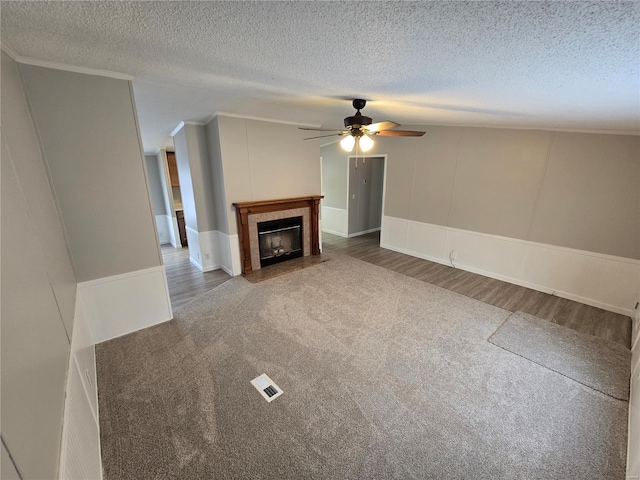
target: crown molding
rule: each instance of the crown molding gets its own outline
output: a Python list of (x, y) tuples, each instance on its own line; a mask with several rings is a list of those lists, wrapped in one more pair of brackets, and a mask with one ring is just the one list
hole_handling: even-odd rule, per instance
[(626, 130), (613, 130), (591, 129), (576, 129), (557, 127), (525, 126), (501, 125), (489, 125), (467, 124), (443, 123), (437, 123), (427, 122), (419, 123), (402, 123), (402, 126), (412, 126), (416, 127), (423, 126), (439, 126), (450, 127), (473, 128), (489, 128), (502, 129), (525, 130), (535, 130), (557, 132), (577, 133), (600, 134), (623, 135), (640, 136), (640, 131)]
[(32, 58), (19, 55), (12, 49), (4, 43), (2, 43), (1, 48), (6, 53), (16, 62), (22, 64), (72, 72), (96, 76), (107, 77), (122, 80), (126, 80), (130, 81), (134, 79), (134, 76), (118, 72), (71, 65)]
[(204, 126), (209, 122), (197, 121), (181, 121), (171, 132), (169, 135), (173, 137), (186, 125)]
[(171, 131), (170, 136), (173, 137), (185, 126), (185, 122), (182, 121)]
[(214, 112), (206, 121), (207, 124), (216, 117), (221, 116), (251, 120), (282, 124), (288, 125), (305, 127), (314, 128), (321, 128), (321, 125), (298, 122), (292, 121), (288, 121), (270, 118), (254, 116), (238, 114), (231, 113), (225, 112)]

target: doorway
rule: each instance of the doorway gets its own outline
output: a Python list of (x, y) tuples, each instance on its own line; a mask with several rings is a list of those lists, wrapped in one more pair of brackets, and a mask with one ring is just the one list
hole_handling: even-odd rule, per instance
[(386, 156), (348, 156), (348, 237), (353, 237), (381, 230), (382, 219), (385, 164)]

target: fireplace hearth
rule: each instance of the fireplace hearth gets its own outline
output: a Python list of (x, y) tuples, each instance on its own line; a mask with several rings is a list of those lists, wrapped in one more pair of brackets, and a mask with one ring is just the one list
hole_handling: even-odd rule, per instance
[(234, 203), (238, 225), (238, 233), (243, 274), (248, 275), (266, 266), (299, 257), (305, 257), (309, 255), (320, 255), (319, 240), (319, 224), (318, 220), (320, 196), (304, 197), (253, 202), (238, 202)]

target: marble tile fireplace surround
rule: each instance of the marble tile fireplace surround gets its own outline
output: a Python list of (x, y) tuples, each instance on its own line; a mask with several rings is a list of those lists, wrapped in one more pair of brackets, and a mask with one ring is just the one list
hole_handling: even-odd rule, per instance
[(298, 217), (302, 217), (302, 256), (315, 255), (320, 255), (318, 221), (319, 203), (323, 196), (302, 197), (252, 202), (238, 202), (232, 204), (236, 209), (242, 266), (242, 274), (247, 275), (261, 268), (258, 227), (259, 223)]

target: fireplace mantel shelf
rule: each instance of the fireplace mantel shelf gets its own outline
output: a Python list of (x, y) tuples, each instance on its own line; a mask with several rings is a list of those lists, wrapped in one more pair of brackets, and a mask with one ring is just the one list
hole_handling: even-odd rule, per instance
[(247, 202), (235, 202), (232, 204), (236, 209), (242, 266), (242, 272), (245, 276), (251, 274), (253, 270), (261, 267), (252, 264), (252, 248), (258, 248), (257, 244), (253, 246), (252, 237), (250, 233), (249, 216), (254, 215), (258, 215), (287, 210), (304, 209), (308, 209), (310, 217), (309, 222), (310, 233), (309, 240), (310, 244), (307, 249), (311, 255), (320, 255), (319, 240), (319, 224), (318, 220), (319, 210), (319, 203), (323, 196), (319, 195), (312, 196)]
[[(290, 203), (307, 202), (317, 200), (317, 201), (321, 200), (324, 196), (309, 196), (305, 197), (301, 197), (282, 199), (268, 200), (262, 201), (240, 202), (234, 202), (232, 205), (237, 208), (244, 208), (259, 207), (286, 204)], [(277, 208), (277, 210), (283, 209), (285, 208)], [(286, 206), (287, 209), (292, 207)]]

